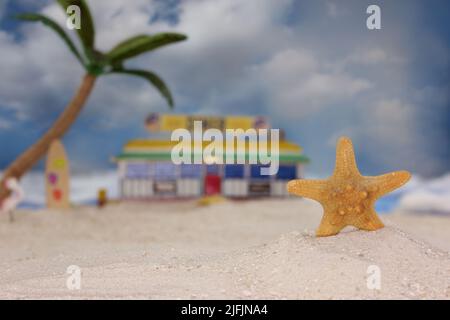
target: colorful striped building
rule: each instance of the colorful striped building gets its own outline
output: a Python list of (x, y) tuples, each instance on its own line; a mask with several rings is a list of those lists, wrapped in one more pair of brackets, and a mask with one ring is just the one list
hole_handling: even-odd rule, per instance
[[(121, 153), (115, 157), (118, 168), (121, 198), (126, 199), (184, 198), (193, 198), (208, 195), (220, 194), (227, 197), (240, 198), (268, 196), (281, 197), (287, 196), (286, 187), (287, 181), (302, 177), (304, 164), (308, 162), (308, 158), (303, 155), (301, 147), (286, 140), (280, 140), (279, 145), (279, 169), (277, 174), (272, 176), (261, 175), (261, 164), (236, 164), (184, 164), (176, 165), (171, 160), (171, 152), (173, 147), (180, 142), (175, 141), (151, 139), (129, 141), (124, 147)], [(247, 160), (250, 156), (248, 140), (243, 148), (235, 150), (235, 156), (244, 153)], [(203, 142), (203, 148), (210, 142)]]
[(308, 160), (301, 152), (301, 148), (297, 145), (287, 141), (280, 141), (280, 163), (278, 173), (273, 176), (261, 176), (260, 171), (261, 165), (255, 164), (188, 164), (174, 165), (171, 160), (171, 149), (177, 142), (158, 140), (134, 140), (127, 143), (124, 147), (123, 152), (116, 157), (120, 182), (121, 197), (127, 199), (142, 199), (158, 197), (198, 197), (203, 195), (220, 194), (231, 197), (274, 196), (287, 196), (285, 187), (288, 180), (302, 177), (303, 166)]

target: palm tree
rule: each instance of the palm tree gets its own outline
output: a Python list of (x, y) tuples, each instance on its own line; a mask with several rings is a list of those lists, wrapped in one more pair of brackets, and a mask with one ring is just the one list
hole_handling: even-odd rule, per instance
[(0, 186), (0, 203), (10, 193), (5, 186), (5, 181), (11, 177), (18, 179), (38, 161), (47, 151), (52, 141), (63, 136), (76, 119), (86, 102), (99, 76), (110, 74), (125, 74), (140, 77), (150, 82), (162, 95), (166, 100), (169, 106), (173, 108), (173, 98), (168, 88), (160, 77), (152, 71), (125, 68), (123, 64), (126, 60), (167, 45), (187, 39), (186, 35), (175, 33), (160, 33), (152, 35), (138, 35), (121, 42), (106, 54), (95, 49), (95, 33), (94, 24), (88, 6), (84, 0), (56, 0), (66, 13), (69, 6), (74, 5), (80, 7), (81, 19), (81, 28), (76, 31), (82, 47), (82, 53), (72, 41), (61, 26), (46, 16), (34, 13), (26, 13), (18, 15), (17, 18), (25, 21), (40, 22), (55, 31), (62, 39), (86, 71), (78, 91), (52, 126), (38, 141), (19, 156), (4, 172)]

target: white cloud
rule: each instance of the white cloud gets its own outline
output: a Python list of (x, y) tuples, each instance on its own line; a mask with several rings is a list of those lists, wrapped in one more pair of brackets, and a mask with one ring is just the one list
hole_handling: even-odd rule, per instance
[(366, 79), (354, 77), (352, 75), (342, 72), (335, 72), (313, 55), (313, 53), (305, 50), (299, 50), (287, 49), (276, 54), (267, 62), (256, 69), (255, 80), (260, 79), (264, 79), (263, 83), (264, 89), (268, 96), (271, 100), (271, 104), (277, 106), (276, 112), (283, 114), (287, 117), (292, 118), (301, 118), (312, 113), (320, 112), (322, 108), (332, 106), (352, 98), (359, 93), (371, 88), (372, 84)]
[(355, 63), (368, 64), (375, 64), (385, 62), (388, 58), (388, 57), (387, 53), (383, 50), (379, 48), (372, 48), (370, 49), (360, 50), (356, 52), (352, 55), (350, 57), (350, 61)]
[(262, 70), (265, 76), (276, 82), (278, 82), (282, 85), (295, 81), (299, 78), (305, 77), (316, 71), (320, 64), (311, 52), (304, 50), (297, 50), (289, 48), (283, 51), (278, 52), (268, 61), (260, 67)]
[(334, 19), (335, 19), (344, 15), (347, 14), (347, 10), (344, 7), (340, 2), (331, 1), (327, 1), (325, 4), (325, 9), (328, 16)]
[(351, 54), (344, 58), (340, 67), (347, 68), (354, 66), (369, 66), (376, 67), (381, 65), (385, 66), (389, 66), (396, 65), (396, 67), (404, 65), (407, 61), (407, 58), (396, 49), (398, 48), (390, 48), (390, 46), (386, 46), (385, 49), (377, 46), (370, 45), (363, 47), (356, 47)]
[(415, 107), (396, 99), (392, 100), (382, 100), (371, 107), (366, 114), (366, 120), (364, 124), (369, 135), (375, 136), (385, 142), (396, 140), (396, 144), (406, 146), (418, 142), (415, 128), (417, 127), (419, 119), (415, 113), (416, 108)]
[(400, 200), (399, 206), (401, 210), (410, 211), (416, 211), (428, 213), (434, 213), (432, 212), (450, 214), (450, 174), (448, 174), (438, 178), (429, 180), (423, 180), (419, 179), (414, 185), (406, 190)]
[(332, 2), (327, 2), (326, 6), (327, 10), (327, 14), (331, 17), (335, 18), (338, 14), (338, 9), (336, 3)]

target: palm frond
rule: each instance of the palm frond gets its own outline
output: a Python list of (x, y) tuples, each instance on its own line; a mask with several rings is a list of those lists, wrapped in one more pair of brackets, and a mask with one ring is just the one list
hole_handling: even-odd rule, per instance
[(115, 69), (110, 72), (115, 73), (126, 74), (140, 77), (145, 79), (149, 81), (161, 94), (166, 100), (171, 109), (174, 105), (173, 97), (171, 93), (164, 81), (156, 74), (150, 71), (133, 69)]
[(107, 58), (113, 63), (122, 61), (136, 56), (146, 52), (154, 50), (160, 47), (188, 39), (185, 35), (176, 33), (160, 33), (153, 35), (138, 35), (120, 43), (107, 54)]
[(75, 45), (66, 33), (61, 26), (51, 19), (45, 16), (40, 14), (30, 13), (17, 14), (16, 17), (17, 19), (26, 21), (35, 22), (40, 22), (47, 26), (57, 33), (63, 40), (72, 52), (84, 67), (85, 64), (84, 60)]

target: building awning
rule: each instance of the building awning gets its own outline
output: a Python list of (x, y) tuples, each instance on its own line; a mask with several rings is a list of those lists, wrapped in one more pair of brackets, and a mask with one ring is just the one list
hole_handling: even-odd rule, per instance
[[(123, 160), (134, 161), (170, 161), (172, 148), (179, 144), (179, 141), (162, 140), (146, 140), (140, 139), (130, 141), (125, 145), (123, 151), (113, 159), (117, 161)], [(306, 163), (310, 161), (306, 156), (302, 154), (302, 148), (296, 144), (286, 140), (279, 141), (279, 162)], [(240, 144), (235, 143), (235, 147), (238, 147), (236, 151), (230, 151), (227, 153), (225, 146), (225, 144), (223, 149), (225, 154), (232, 154), (236, 159), (238, 155), (245, 155), (246, 162), (251, 156), (255, 156), (254, 149), (252, 151), (248, 142)], [(203, 149), (212, 142), (202, 142), (202, 149)], [(270, 153), (270, 141), (268, 141), (267, 149)], [(190, 150), (194, 150), (193, 142), (192, 141)], [(191, 154), (192, 158), (195, 154)]]

